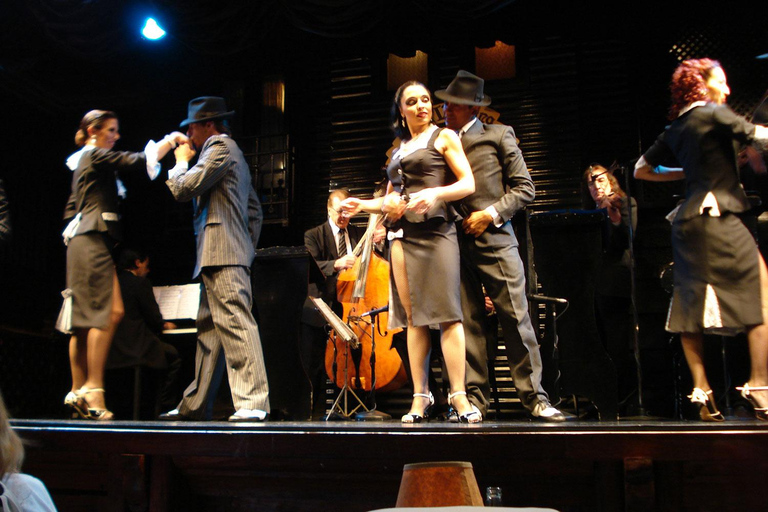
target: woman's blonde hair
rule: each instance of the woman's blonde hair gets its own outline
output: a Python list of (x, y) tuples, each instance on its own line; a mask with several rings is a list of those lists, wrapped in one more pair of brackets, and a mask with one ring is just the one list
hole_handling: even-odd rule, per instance
[(10, 426), (9, 418), (6, 407), (1, 394), (0, 395), (0, 478), (2, 478), (5, 474), (19, 472), (24, 458), (24, 449), (20, 438)]

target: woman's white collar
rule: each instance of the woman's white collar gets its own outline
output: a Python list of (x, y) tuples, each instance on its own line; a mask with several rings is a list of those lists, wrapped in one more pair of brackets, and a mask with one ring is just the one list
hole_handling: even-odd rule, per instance
[(697, 101), (690, 104), (685, 107), (679, 112), (677, 117), (679, 117), (696, 107), (703, 106), (707, 104), (707, 102), (705, 101)]

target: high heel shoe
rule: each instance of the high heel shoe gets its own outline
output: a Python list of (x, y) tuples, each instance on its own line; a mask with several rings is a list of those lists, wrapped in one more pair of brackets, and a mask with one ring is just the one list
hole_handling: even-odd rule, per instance
[(421, 423), (424, 418), (428, 419), (431, 410), (434, 404), (434, 395), (430, 392), (429, 394), (419, 393), (414, 393), (413, 396), (414, 398), (418, 397), (425, 398), (429, 398), (429, 404), (424, 410), (422, 415), (411, 413), (406, 414), (402, 416), (401, 421), (403, 423), (411, 424), (416, 423)]
[(736, 389), (740, 391), (742, 397), (749, 401), (753, 408), (756, 418), (763, 421), (768, 420), (768, 408), (764, 407), (759, 407), (759, 404), (751, 393), (753, 391), (768, 391), (768, 387), (764, 386), (756, 387), (752, 387), (746, 383), (741, 387), (736, 387)]
[(102, 388), (81, 388), (79, 392), (83, 402), (87, 405), (88, 416), (84, 418), (99, 421), (106, 421), (114, 419), (114, 414), (106, 408), (94, 408), (89, 404), (85, 395), (89, 393), (103, 393), (106, 391)]
[(86, 419), (90, 419), (87, 402), (84, 400), (82, 390), (75, 390), (67, 393), (64, 400), (64, 404), (73, 410), (72, 415), (73, 419), (79, 418)]
[(690, 398), (692, 403), (699, 405), (699, 413), (701, 420), (706, 421), (715, 422), (724, 421), (725, 418), (717, 408), (712, 396), (712, 390), (706, 391), (706, 392), (699, 388), (694, 388), (692, 394), (687, 396)]
[(470, 404), (471, 406), (471, 410), (463, 415), (458, 413), (458, 409), (453, 406), (453, 398), (460, 395), (467, 395), (466, 391), (458, 391), (448, 395), (448, 402), (456, 411), (460, 423), (479, 423), (483, 421), (482, 415), (480, 411), (474, 404)]

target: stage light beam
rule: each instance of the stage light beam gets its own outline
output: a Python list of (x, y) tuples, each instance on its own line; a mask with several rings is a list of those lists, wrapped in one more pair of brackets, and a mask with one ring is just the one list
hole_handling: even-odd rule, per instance
[(157, 40), (165, 36), (166, 31), (161, 28), (153, 18), (148, 18), (141, 32), (144, 37), (150, 40)]

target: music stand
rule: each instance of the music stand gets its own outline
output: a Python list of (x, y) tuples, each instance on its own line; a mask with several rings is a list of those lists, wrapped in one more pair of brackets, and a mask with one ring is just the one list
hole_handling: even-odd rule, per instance
[[(330, 419), (332, 415), (337, 414), (347, 420), (362, 407), (366, 411), (370, 411), (349, 385), (349, 374), (348, 370), (349, 362), (349, 348), (359, 348), (359, 343), (358, 336), (347, 324), (342, 321), (322, 299), (309, 296), (310, 299), (328, 323), (336, 332), (337, 338), (341, 338), (344, 343), (344, 355), (345, 359), (344, 374), (344, 383), (326, 418), (326, 422)], [(351, 411), (347, 394), (351, 394), (358, 403)]]

